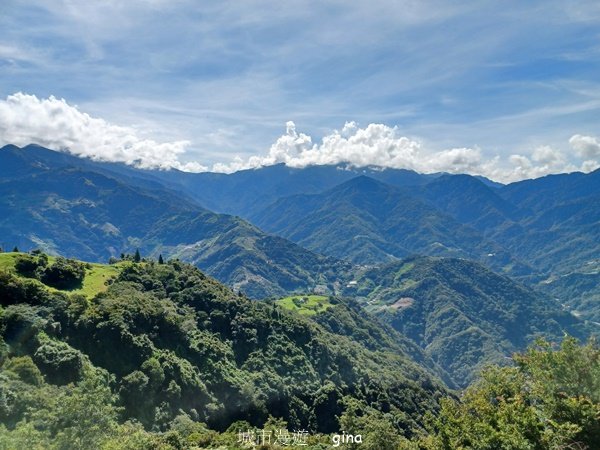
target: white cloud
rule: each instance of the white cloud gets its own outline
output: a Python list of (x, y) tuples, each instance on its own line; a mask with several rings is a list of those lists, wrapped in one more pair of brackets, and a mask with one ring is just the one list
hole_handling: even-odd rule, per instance
[(320, 145), (314, 144), (311, 137), (303, 133), (297, 133), (294, 122), (289, 121), (286, 125), (286, 133), (279, 138), (271, 147), (267, 156), (253, 156), (244, 162), (239, 158), (230, 165), (219, 164), (214, 166), (214, 170), (227, 172), (244, 168), (253, 168), (280, 163), (284, 163), (291, 167), (305, 167), (311, 165), (316, 165), (348, 163), (358, 166), (365, 166), (372, 165), (386, 167), (398, 167), (415, 168), (415, 162), (420, 151), (421, 144), (406, 137), (397, 136), (397, 129), (380, 124), (371, 124), (364, 128), (360, 128), (353, 122), (346, 123), (341, 131), (335, 131), (331, 134), (324, 137)]
[(39, 99), (35, 96), (21, 93), (17, 93), (7, 97), (5, 101), (0, 101), (0, 141), (21, 146), (34, 143), (53, 149), (68, 152), (78, 156), (88, 157), (94, 160), (120, 162), (141, 168), (176, 169), (198, 172), (208, 169), (197, 163), (183, 163), (178, 159), (188, 148), (191, 142), (185, 141), (165, 142), (161, 143), (142, 137), (138, 131), (133, 128), (114, 125), (100, 118), (94, 118), (67, 103), (64, 99), (58, 99), (52, 96), (47, 99)]
[(548, 146), (542, 146), (535, 149), (530, 156), (515, 154), (508, 157), (511, 167), (502, 176), (508, 181), (514, 181), (531, 178), (536, 178), (550, 174), (572, 172), (581, 169), (568, 161), (566, 155), (560, 151)]
[(454, 148), (435, 152), (427, 150), (419, 141), (400, 135), (397, 128), (379, 124), (370, 124), (363, 129), (353, 122), (347, 122), (341, 131), (336, 130), (323, 138), (320, 144), (313, 143), (311, 136), (297, 132), (294, 122), (286, 122), (286, 132), (271, 147), (266, 156), (252, 156), (245, 161), (237, 156), (231, 164), (217, 164), (213, 166), (213, 171), (228, 172), (282, 163), (292, 167), (305, 167), (311, 165), (336, 164), (348, 164), (359, 167), (370, 166), (411, 169), (422, 173), (441, 172), (481, 175), (502, 182), (510, 182), (530, 178), (535, 178), (554, 173), (570, 172), (579, 170), (588, 172), (598, 167), (600, 158), (600, 144), (595, 138), (576, 136), (570, 139), (570, 144), (584, 161), (577, 165), (564, 153), (549, 146), (536, 147), (530, 155), (513, 154), (504, 160), (498, 155), (487, 156), (478, 148)]
[(584, 136), (577, 134), (570, 138), (569, 142), (573, 148), (581, 158), (588, 159), (600, 159), (600, 142), (597, 138), (589, 136)]
[(585, 136), (577, 134), (570, 138), (569, 143), (579, 157), (584, 160), (580, 169), (585, 172), (589, 172), (600, 168), (600, 141), (597, 137)]
[(28, 51), (23, 49), (16, 46), (1, 44), (0, 42), (0, 61), (14, 62), (15, 61), (26, 61), (28, 62), (35, 61), (37, 58)]
[(420, 171), (427, 172), (471, 173), (478, 172), (484, 163), (480, 150), (471, 148), (455, 148), (435, 153), (424, 157), (415, 165), (421, 166)]

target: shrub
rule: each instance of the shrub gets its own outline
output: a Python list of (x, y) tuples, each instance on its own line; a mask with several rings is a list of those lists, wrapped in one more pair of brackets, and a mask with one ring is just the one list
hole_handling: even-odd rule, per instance
[(58, 289), (71, 289), (80, 286), (85, 277), (85, 265), (77, 261), (60, 257), (58, 257), (55, 262), (44, 271), (41, 277), (42, 282)]
[(81, 353), (64, 342), (48, 340), (39, 347), (34, 355), (35, 361), (47, 377), (50, 382), (56, 384), (65, 384), (79, 380), (83, 373), (83, 358)]
[(4, 368), (18, 375), (21, 380), (31, 385), (40, 386), (43, 382), (43, 378), (41, 372), (29, 356), (25, 356), (21, 357), (16, 357), (9, 359)]
[(40, 263), (39, 259), (29, 255), (20, 255), (15, 258), (15, 268), (17, 272), (21, 275), (28, 277), (34, 277), (37, 269), (40, 267)]

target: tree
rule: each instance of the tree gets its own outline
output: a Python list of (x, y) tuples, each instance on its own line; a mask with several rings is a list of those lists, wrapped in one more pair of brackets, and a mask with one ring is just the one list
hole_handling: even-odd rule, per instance
[(18, 253), (19, 251), (19, 250), (17, 246), (15, 246), (12, 251), (13, 252)]
[(136, 249), (136, 251), (134, 257), (134, 262), (139, 263), (141, 260), (141, 256), (139, 250), (140, 249)]
[(484, 371), (480, 380), (466, 390), (460, 400), (442, 399), (440, 414), (431, 421), (430, 435), (424, 438), (420, 448), (435, 449), (475, 448), (483, 450), (488, 449), (596, 448), (600, 438), (600, 381), (600, 348), (592, 341), (584, 346), (577, 345), (576, 340), (568, 337), (564, 339), (560, 349), (554, 351), (549, 343), (540, 341), (523, 355), (515, 356), (517, 367), (501, 367), (493, 366)]
[(44, 253), (39, 253), (38, 257), (38, 261), (39, 267), (44, 268), (42, 267), (47, 267), (49, 260), (48, 256)]
[(59, 391), (57, 396), (48, 407), (33, 410), (30, 415), (32, 423), (44, 423), (56, 449), (83, 449), (100, 448), (102, 442), (115, 432), (117, 427), (118, 409), (115, 405), (116, 396), (112, 393), (106, 381), (99, 375), (94, 374), (76, 385), (69, 385), (63, 390)]
[(45, 269), (41, 277), (41, 282), (58, 289), (70, 289), (81, 285), (85, 277), (85, 265), (77, 261), (60, 257), (58, 257), (54, 263)]
[(16, 374), (26, 383), (37, 386), (43, 385), (43, 376), (39, 369), (32, 360), (30, 356), (23, 356), (21, 357), (16, 357), (10, 358), (3, 368)]
[(29, 255), (20, 255), (15, 258), (15, 270), (20, 274), (27, 277), (33, 277), (40, 264), (39, 260)]
[(161, 253), (160, 255), (159, 253), (158, 264), (162, 264), (160, 265), (164, 264), (164, 261)]

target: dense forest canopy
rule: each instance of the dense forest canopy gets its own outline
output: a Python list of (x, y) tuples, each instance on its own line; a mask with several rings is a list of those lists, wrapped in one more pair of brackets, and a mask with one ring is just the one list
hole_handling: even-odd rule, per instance
[[(174, 261), (166, 263), (124, 261), (117, 263), (118, 274), (103, 290), (90, 297), (49, 286), (38, 269), (24, 270), (22, 261), (38, 263), (41, 255), (4, 254), (5, 258), (14, 257), (15, 269), (0, 271), (0, 298), (2, 303), (3, 371), (3, 396), (2, 421), (9, 430), (27, 424), (36, 427), (30, 420), (30, 412), (44, 410), (44, 401), (52, 402), (62, 395), (72, 398), (79, 392), (107, 405), (106, 420), (134, 421), (149, 430), (159, 432), (169, 430), (177, 417), (205, 424), (212, 429), (223, 431), (241, 419), (253, 426), (260, 426), (271, 416), (284, 420), (290, 427), (330, 433), (338, 429), (337, 417), (345, 412), (349, 400), (383, 413), (399, 432), (409, 435), (423, 426), (422, 418), (426, 412), (439, 408), (439, 399), (447, 392), (442, 382), (411, 359), (402, 349), (402, 343), (375, 336), (363, 341), (352, 338), (353, 331), (339, 332), (271, 303), (254, 302), (233, 292), (189, 265)], [(338, 301), (334, 308), (354, 319), (350, 324), (357, 335), (366, 333), (357, 326), (360, 308)], [(56, 258), (49, 266), (79, 267), (78, 262)], [(62, 424), (40, 430), (55, 438)], [(98, 267), (88, 267), (86, 276), (94, 277)]]
[[(559, 350), (542, 340), (507, 367), (491, 366), (461, 396), (448, 390), (437, 376), (444, 373), (415, 346), (347, 300), (330, 297), (327, 307), (315, 314), (300, 314), (285, 307), (285, 302), (255, 302), (235, 293), (191, 266), (180, 262), (120, 261), (111, 266), (91, 265), (37, 253), (33, 255), (3, 253), (0, 280), (1, 317), (0, 444), (3, 448), (70, 448), (139, 449), (238, 448), (241, 430), (269, 430), (273, 441), (264, 448), (283, 448), (274, 438), (282, 430), (305, 430), (307, 448), (326, 448), (348, 433), (361, 436), (361, 443), (342, 443), (347, 448), (386, 449), (406, 448), (439, 449), (472, 448), (486, 449), (563, 448), (573, 444), (592, 449), (600, 439), (600, 352), (594, 341), (580, 347), (573, 339), (566, 339)], [(54, 266), (78, 280), (69, 288), (49, 282), (45, 272)], [(88, 284), (106, 268), (115, 271), (103, 284)], [(83, 279), (76, 278), (83, 267)]]

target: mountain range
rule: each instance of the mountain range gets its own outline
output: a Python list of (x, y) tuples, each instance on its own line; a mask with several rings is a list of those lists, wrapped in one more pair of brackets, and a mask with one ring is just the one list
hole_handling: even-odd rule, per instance
[[(505, 185), (469, 175), (421, 174), (406, 170), (328, 166), (292, 168), (281, 165), (226, 174), (144, 170), (124, 165), (84, 159), (32, 145), (22, 148), (7, 146), (0, 150), (0, 246), (28, 251), (38, 247), (46, 252), (96, 262), (119, 260), (138, 249), (147, 260), (159, 258), (190, 262), (228, 286), (254, 299), (276, 298), (290, 294), (342, 295), (352, 298), (413, 343), (450, 386), (464, 386), (488, 362), (499, 362), (540, 335), (559, 340), (564, 333), (584, 337), (597, 330), (600, 315), (598, 282), (600, 246), (600, 171), (559, 175)], [(337, 328), (333, 317), (326, 323)]]
[(366, 176), (359, 176), (319, 194), (284, 197), (274, 203), (250, 216), (250, 220), (265, 230), (280, 235), (314, 251), (351, 261), (356, 264), (371, 265), (389, 262), (414, 254), (462, 257), (485, 262), (500, 270), (510, 265), (508, 270), (525, 272), (529, 269), (523, 264), (513, 260), (510, 254), (493, 241), (487, 240), (475, 229), (461, 223), (450, 215), (441, 211), (428, 202), (399, 188), (375, 180)]

